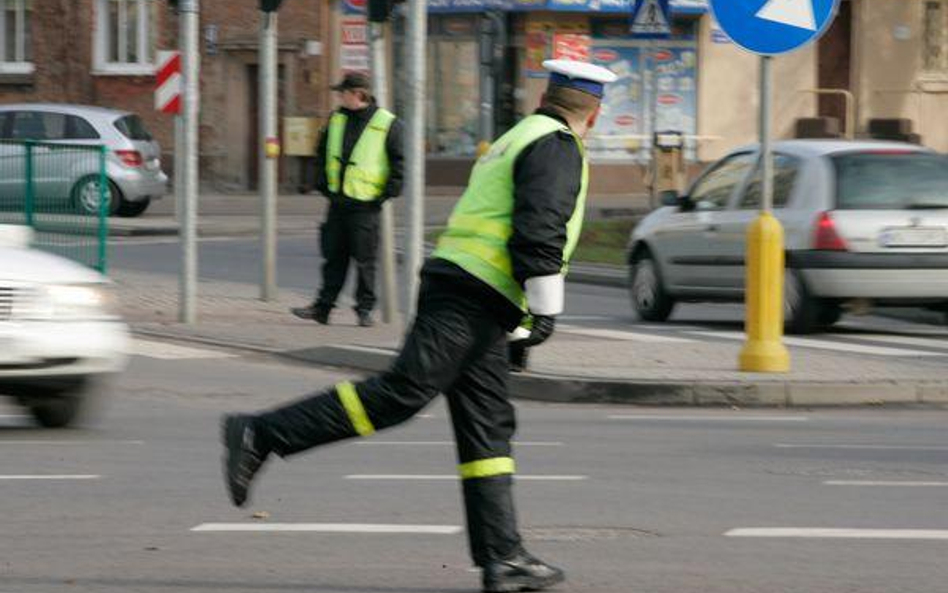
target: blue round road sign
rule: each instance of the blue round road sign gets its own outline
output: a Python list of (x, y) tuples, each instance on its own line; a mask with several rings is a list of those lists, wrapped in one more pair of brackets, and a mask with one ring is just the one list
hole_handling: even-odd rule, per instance
[(775, 55), (790, 52), (812, 42), (826, 31), (836, 15), (839, 0), (710, 0), (711, 7), (717, 22), (734, 43), (751, 52), (764, 55)]

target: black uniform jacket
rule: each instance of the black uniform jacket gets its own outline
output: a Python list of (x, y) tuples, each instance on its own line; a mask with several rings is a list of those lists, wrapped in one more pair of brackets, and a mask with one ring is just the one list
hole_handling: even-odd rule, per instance
[[(370, 202), (364, 202), (347, 198), (329, 191), (326, 170), (326, 162), (328, 131), (328, 126), (323, 130), (317, 147), (316, 162), (316, 189), (331, 201), (333, 207), (349, 210), (378, 210), (384, 200), (401, 195), (402, 188), (404, 161), (402, 122), (396, 118), (393, 122), (386, 139), (386, 150), (389, 161), (389, 176), (381, 199)], [(368, 123), (379, 107), (374, 104), (360, 110), (350, 110), (342, 107), (338, 110), (347, 116), (342, 149), (342, 166), (344, 171), (356, 143)]]
[[(567, 238), (566, 224), (574, 212), (582, 178), (582, 155), (573, 134), (565, 132), (558, 132), (544, 136), (529, 145), (518, 155), (514, 165), (514, 179), (515, 189), (513, 219), (513, 232), (508, 244), (515, 279), (522, 284), (529, 278), (560, 273), (563, 266), (563, 252)], [(466, 292), (471, 291), (476, 298), (486, 299), (498, 313), (498, 318), (508, 331), (514, 329), (522, 319), (522, 312), (505, 297), (488, 285), (449, 261), (435, 258), (426, 263), (423, 272), (455, 283)], [(539, 108), (536, 113), (549, 116), (566, 123), (562, 116)]]

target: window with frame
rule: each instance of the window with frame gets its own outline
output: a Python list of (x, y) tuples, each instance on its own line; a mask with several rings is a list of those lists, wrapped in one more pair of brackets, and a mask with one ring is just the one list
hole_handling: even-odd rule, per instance
[(922, 45), (923, 49), (923, 70), (930, 73), (948, 74), (948, 0), (925, 0), (923, 7)]
[(100, 73), (129, 74), (151, 74), (154, 70), (155, 29), (158, 3), (156, 0), (96, 0), (97, 20), (95, 45), (96, 53), (96, 70)]
[(32, 62), (31, 15), (31, 8), (32, 0), (0, 0), (0, 58), (0, 73), (27, 74), (34, 72), (34, 66)]

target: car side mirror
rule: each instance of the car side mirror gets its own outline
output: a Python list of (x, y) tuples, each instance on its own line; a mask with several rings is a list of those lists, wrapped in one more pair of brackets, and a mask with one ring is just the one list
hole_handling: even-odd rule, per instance
[(696, 209), (696, 205), (689, 195), (679, 195), (676, 200), (675, 205), (677, 205), (682, 212), (688, 212)]

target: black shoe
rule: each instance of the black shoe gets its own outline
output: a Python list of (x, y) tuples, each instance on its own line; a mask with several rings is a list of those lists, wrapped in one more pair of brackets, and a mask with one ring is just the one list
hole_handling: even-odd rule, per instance
[(254, 477), (265, 461), (269, 451), (263, 450), (259, 443), (260, 439), (256, 435), (253, 424), (253, 417), (246, 415), (227, 415), (222, 422), (222, 438), (225, 450), (223, 469), (227, 488), (233, 504), (239, 507), (243, 506), (248, 497), (250, 485)]
[(561, 569), (548, 565), (525, 551), (520, 551), (508, 559), (489, 563), (483, 567), (483, 593), (498, 593), (542, 590), (564, 581), (565, 575)]
[(366, 311), (357, 311), (358, 323), (359, 327), (374, 327), (374, 321), (372, 317), (370, 312)]
[(302, 319), (313, 320), (323, 325), (327, 325), (329, 321), (330, 308), (314, 305), (310, 305), (305, 307), (296, 307), (290, 309), (291, 313), (297, 317)]

